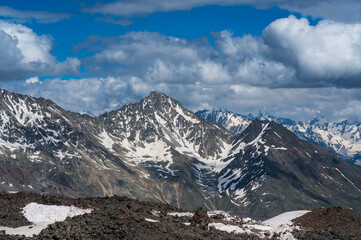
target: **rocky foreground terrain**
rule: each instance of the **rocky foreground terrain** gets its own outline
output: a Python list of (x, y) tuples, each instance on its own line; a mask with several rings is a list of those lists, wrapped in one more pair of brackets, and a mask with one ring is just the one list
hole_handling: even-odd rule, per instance
[(297, 230), (293, 232), (294, 236), (298, 239), (342, 239), (361, 239), (361, 215), (349, 209), (341, 207), (331, 207), (327, 208), (319, 208), (315, 209), (311, 212), (293, 220), (296, 225), (302, 226), (308, 231), (302, 230)]
[[(0, 223), (0, 230), (4, 227), (19, 229), (29, 229), (36, 228), (38, 224), (29, 222), (22, 212), (24, 207), (30, 203), (48, 205), (72, 205), (82, 209), (91, 209), (91, 213), (66, 218), (65, 221), (56, 222), (43, 229), (39, 234), (32, 237), (23, 235), (6, 235), (6, 231), (1, 231), (0, 239), (361, 239), (361, 215), (349, 209), (340, 207), (320, 208), (309, 211), (297, 211), (285, 213), (266, 221), (254, 221), (248, 218), (243, 218), (232, 216), (222, 211), (214, 211), (206, 212), (200, 208), (192, 212), (186, 212), (170, 205), (147, 202), (141, 202), (126, 197), (84, 198), (75, 199), (60, 197), (23, 193), (12, 194), (2, 193), (0, 197)], [(295, 219), (286, 224), (290, 215)], [(278, 224), (277, 226), (272, 224), (283, 221), (284, 225)], [(49, 216), (55, 213), (47, 212)]]

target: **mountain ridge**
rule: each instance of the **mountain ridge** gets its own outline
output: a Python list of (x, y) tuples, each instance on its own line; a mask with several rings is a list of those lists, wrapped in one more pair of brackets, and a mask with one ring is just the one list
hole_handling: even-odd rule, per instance
[(356, 164), (361, 165), (361, 157), (357, 157), (361, 154), (361, 122), (346, 120), (339, 122), (328, 121), (324, 118), (319, 116), (310, 121), (296, 121), (289, 119), (280, 117), (276, 117), (266, 113), (260, 113), (256, 116), (251, 114), (245, 115), (239, 114), (228, 110), (220, 109), (214, 109), (212, 110), (204, 110), (196, 112), (196, 114), (206, 119), (213, 121), (228, 129), (234, 133), (239, 134), (249, 125), (252, 120), (257, 119), (266, 119), (274, 121), (281, 124), (294, 133), (300, 138), (324, 147), (338, 154), (342, 158)]
[[(130, 104), (96, 117), (65, 111), (53, 102), (3, 91), (0, 100), (0, 122), (3, 130), (0, 136), (0, 160), (8, 164), (33, 171), (47, 181), (51, 181), (73, 191), (94, 196), (110, 196), (116, 194), (148, 201), (164, 202), (187, 209), (191, 209), (201, 206), (207, 209), (220, 209), (245, 213), (258, 217), (266, 217), (288, 210), (294, 210), (301, 204), (310, 208), (331, 204), (341, 204), (359, 210), (361, 194), (356, 189), (361, 189), (361, 169), (348, 164), (329, 151), (301, 140), (282, 126), (267, 120), (255, 120), (243, 131), (243, 135), (237, 135), (213, 122), (201, 118), (183, 107), (181, 103), (160, 92), (152, 92), (138, 103)], [(300, 161), (305, 163), (304, 168), (318, 167), (311, 175), (292, 166)], [(319, 189), (314, 187), (316, 179), (323, 184)], [(312, 163), (323, 160), (325, 165)], [(279, 137), (289, 139), (282, 143)], [(298, 151), (293, 150), (293, 145), (298, 146)], [(336, 197), (342, 191), (343, 198)], [(290, 199), (281, 196), (292, 195)], [(313, 154), (316, 149), (320, 154)], [(290, 174), (296, 177), (290, 178)], [(298, 190), (302, 186), (303, 191)]]

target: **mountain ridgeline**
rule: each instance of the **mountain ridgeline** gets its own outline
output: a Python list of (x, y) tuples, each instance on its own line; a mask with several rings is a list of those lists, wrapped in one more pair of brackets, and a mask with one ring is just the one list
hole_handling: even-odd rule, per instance
[(242, 133), (254, 119), (268, 120), (277, 122), (296, 134), (299, 138), (326, 148), (338, 154), (340, 157), (353, 163), (361, 166), (361, 122), (346, 120), (339, 122), (328, 121), (322, 117), (317, 117), (311, 121), (301, 121), (297, 122), (290, 119), (277, 117), (267, 114), (261, 112), (255, 116), (251, 114), (247, 115), (238, 114), (227, 110), (219, 109), (215, 109), (211, 110), (206, 110), (198, 111), (196, 114), (206, 119), (217, 123), (236, 134)]
[(361, 212), (361, 168), (342, 160), (335, 154), (321, 147), (300, 139), (296, 135), (279, 124), (268, 120), (252, 120), (242, 130), (242, 134), (235, 134), (215, 123), (202, 118), (184, 108), (180, 103), (159, 92), (152, 92), (138, 103), (127, 105), (117, 110), (95, 117), (66, 111), (49, 100), (8, 92), (1, 89), (0, 104), (0, 182), (0, 191), (25, 191), (41, 193), (62, 194), (73, 197), (91, 195), (91, 196), (122, 195), (143, 200), (163, 202), (186, 209), (194, 209), (201, 206), (207, 209), (221, 209), (263, 218), (296, 208), (301, 205), (308, 208), (330, 205), (342, 205)]

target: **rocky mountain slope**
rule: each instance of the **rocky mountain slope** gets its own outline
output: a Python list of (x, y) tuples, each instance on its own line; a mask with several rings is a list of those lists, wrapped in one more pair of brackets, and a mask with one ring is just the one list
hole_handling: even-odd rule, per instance
[[(100, 196), (117, 194), (147, 200), (167, 202), (180, 207), (189, 208), (201, 205), (207, 205), (209, 209), (222, 208), (223, 202), (230, 202), (219, 198), (217, 192), (217, 179), (215, 174), (224, 164), (220, 161), (228, 154), (234, 135), (230, 132), (213, 123), (206, 121), (185, 109), (180, 103), (158, 92), (153, 92), (141, 102), (125, 106), (118, 110), (95, 117), (68, 112), (48, 100), (12, 93), (1, 90), (0, 113), (2, 128), (0, 139), (1, 162), (33, 171), (44, 179), (85, 194)], [(34, 186), (28, 191), (42, 191)], [(14, 182), (6, 181), (6, 184), (15, 186)]]
[(360, 202), (359, 197), (361, 193), (360, 168), (339, 158), (333, 153), (321, 147), (302, 140), (281, 125), (271, 121), (254, 120), (238, 138), (233, 146), (235, 157), (219, 175), (218, 188), (219, 192), (224, 192), (243, 205), (251, 215), (268, 216), (277, 214), (282, 209), (295, 209), (299, 206), (306, 206), (311, 209), (318, 206), (337, 205), (347, 205), (352, 202), (355, 210), (359, 211)]
[(94, 196), (108, 196), (116, 194), (144, 200), (163, 202), (186, 209), (193, 209), (199, 206), (209, 209), (223, 209), (258, 217), (266, 217), (289, 210), (294, 210), (300, 205), (311, 207), (334, 204), (340, 204), (361, 211), (361, 168), (347, 163), (325, 149), (301, 140), (281, 125), (267, 121), (253, 121), (239, 136), (214, 123), (204, 119), (187, 110), (178, 102), (159, 92), (152, 92), (138, 103), (127, 105), (117, 110), (95, 117), (65, 111), (49, 100), (12, 93), (2, 89), (0, 99), (0, 162), (9, 166), (28, 170), (29, 174), (22, 174), (24, 180), (19, 181), (7, 174), (1, 176), (6, 186), (11, 185), (15, 188), (3, 190), (20, 191), (50, 192), (34, 179), (42, 179), (55, 189), (52, 193), (66, 192), (69, 196), (83, 194)]
[(256, 117), (251, 114), (247, 115), (238, 114), (227, 110), (206, 110), (198, 111), (196, 114), (206, 119), (217, 123), (234, 133), (241, 134), (254, 119), (266, 120), (265, 119), (277, 122), (296, 134), (300, 138), (324, 147), (338, 154), (340, 157), (345, 159), (358, 165), (361, 165), (361, 123), (347, 120), (339, 122), (328, 121), (322, 117), (317, 117), (311, 121), (301, 121), (297, 122), (289, 119), (276, 117), (269, 114), (259, 113)]

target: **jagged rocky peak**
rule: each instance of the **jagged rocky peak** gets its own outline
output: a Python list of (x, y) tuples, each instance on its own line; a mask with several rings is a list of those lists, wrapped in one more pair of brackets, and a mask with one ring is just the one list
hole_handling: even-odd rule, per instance
[(14, 101), (17, 103), (19, 103), (22, 99), (25, 103), (32, 104), (37, 103), (43, 107), (52, 106), (57, 106), (54, 102), (49, 99), (46, 99), (42, 97), (37, 98), (26, 95), (13, 92), (2, 89), (0, 89), (0, 104), (2, 104), (5, 102)]
[[(251, 122), (251, 123), (247, 129), (245, 130), (245, 134), (241, 134), (243, 135), (247, 135), (246, 137), (252, 138), (253, 137), (249, 136), (250, 134), (257, 135), (262, 134), (262, 136), (267, 136), (278, 137), (279, 142), (280, 141), (282, 140), (282, 136), (286, 139), (294, 137), (295, 138), (297, 138), (297, 136), (288, 130), (280, 124), (270, 120), (262, 120), (256, 119)], [(268, 138), (264, 138), (265, 142)]]
[[(141, 100), (139, 104), (140, 105), (142, 106), (144, 110), (150, 110), (153, 112), (159, 112), (164, 113), (171, 114), (171, 117), (174, 117), (174, 115), (180, 115), (186, 120), (194, 122), (197, 120), (198, 122), (198, 116), (195, 115), (183, 107), (182, 104), (175, 100), (169, 97), (163, 93), (158, 91), (152, 91), (149, 95)], [(169, 117), (163, 116), (164, 117), (168, 118)]]
[(152, 109), (152, 111), (161, 111), (165, 109), (168, 109), (175, 106), (176, 105), (181, 105), (180, 103), (173, 99), (172, 99), (163, 93), (156, 91), (152, 91), (148, 96), (144, 98), (138, 103), (136, 103), (136, 105), (140, 105), (145, 109)]
[(173, 122), (180, 116), (185, 120), (194, 122), (198, 122), (202, 119), (197, 116), (188, 110), (183, 107), (182, 104), (177, 101), (158, 91), (152, 91), (148, 96), (144, 98), (139, 102), (127, 105), (119, 109), (103, 115), (103, 117), (108, 117), (117, 115), (119, 118), (123, 118), (127, 117), (130, 122), (132, 120), (129, 118), (134, 118), (138, 121), (144, 119), (144, 117), (151, 118), (155, 118), (156, 122), (162, 121), (161, 119)]
[(50, 118), (55, 114), (58, 115), (62, 115), (59, 113), (63, 110), (50, 100), (42, 98), (36, 98), (29, 96), (21, 94), (11, 92), (4, 90), (0, 90), (0, 110), (1, 118), (2, 122), (6, 122), (10, 121), (14, 123), (19, 124), (23, 126), (32, 126), (35, 124), (43, 124), (45, 119)]
[(176, 102), (176, 101), (167, 96), (163, 93), (158, 91), (152, 91), (148, 96), (142, 99), (142, 101), (144, 101), (152, 105), (157, 105), (159, 104), (164, 106), (169, 104), (172, 102)]
[[(323, 153), (328, 153), (327, 149), (320, 148), (315, 145), (310, 144), (298, 138), (298, 136), (291, 131), (286, 128), (282, 125), (273, 121), (268, 120), (264, 120), (254, 119), (248, 127), (239, 137), (241, 141), (246, 143), (256, 149), (257, 154), (252, 156), (257, 156), (262, 153), (266, 158), (270, 154), (280, 153), (280, 151), (294, 151), (299, 152), (299, 149), (303, 149), (310, 153), (305, 154), (314, 156), (315, 150), (319, 148)], [(305, 148), (310, 148), (308, 150)], [(305, 153), (301, 154), (304, 155)]]

